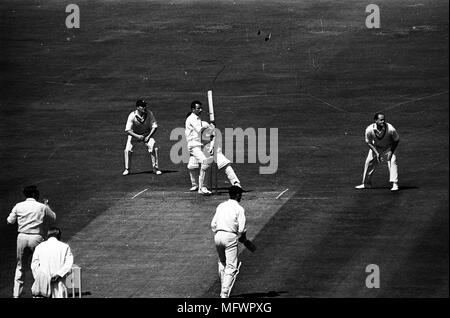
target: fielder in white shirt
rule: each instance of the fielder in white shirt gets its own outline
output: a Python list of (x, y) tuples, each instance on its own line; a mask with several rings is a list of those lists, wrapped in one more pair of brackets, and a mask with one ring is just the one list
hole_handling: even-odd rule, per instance
[(16, 204), (7, 218), (7, 224), (18, 224), (17, 249), (17, 261), (14, 280), (13, 295), (14, 299), (20, 297), (22, 293), (26, 270), (29, 266), (30, 259), (34, 250), (40, 243), (44, 241), (44, 236), (46, 235), (47, 229), (56, 219), (56, 215), (48, 205), (38, 202), (39, 196), (39, 192), (36, 186), (32, 185), (24, 187), (23, 194), (27, 197), (25, 201)]
[(390, 124), (386, 122), (384, 114), (378, 113), (374, 117), (375, 122), (367, 127), (365, 133), (365, 141), (370, 149), (365, 162), (362, 183), (354, 188), (361, 189), (370, 188), (372, 187), (371, 178), (379, 163), (387, 162), (390, 177), (389, 180), (392, 184), (391, 191), (399, 191), (398, 180), (398, 171), (397, 160), (395, 152), (399, 142), (399, 136), (395, 128)]
[(157, 122), (152, 112), (147, 109), (147, 102), (143, 100), (137, 100), (136, 105), (136, 110), (130, 113), (127, 120), (125, 131), (128, 136), (126, 146), (124, 151), (125, 161), (125, 169), (122, 175), (127, 175), (130, 173), (133, 148), (136, 143), (143, 142), (145, 146), (146, 146), (151, 157), (153, 172), (158, 175), (162, 173), (159, 169), (158, 156), (158, 148), (153, 137), (158, 127)]
[(58, 228), (51, 228), (48, 232), (48, 239), (44, 242), (38, 245), (34, 251), (31, 266), (34, 278), (36, 279), (38, 275), (43, 273), (48, 276), (51, 282), (50, 284), (51, 296), (53, 298), (67, 298), (67, 288), (64, 281), (65, 276), (69, 273), (73, 264), (73, 255), (68, 244), (60, 241), (61, 237), (61, 230)]
[(232, 186), (229, 190), (230, 199), (218, 205), (214, 216), (211, 222), (211, 229), (215, 234), (214, 239), (218, 256), (218, 271), (221, 283), (221, 289), (220, 298), (228, 298), (237, 273), (238, 257), (238, 239), (246, 233), (246, 221), (244, 208), (239, 203), (242, 197), (242, 189), (237, 186)]
[[(205, 195), (211, 195), (211, 191), (204, 186), (204, 182), (207, 170), (214, 159), (212, 156), (206, 156), (203, 151), (203, 146), (201, 136), (203, 130), (207, 128), (214, 129), (214, 125), (201, 120), (200, 116), (202, 112), (202, 103), (199, 101), (193, 101), (191, 104), (191, 112), (185, 122), (185, 135), (187, 142), (187, 146), (191, 156), (196, 160), (197, 166), (200, 162), (201, 167), (200, 168), (198, 180), (198, 193)], [(190, 169), (191, 180), (195, 178), (193, 169)], [(196, 190), (191, 188), (192, 192)]]

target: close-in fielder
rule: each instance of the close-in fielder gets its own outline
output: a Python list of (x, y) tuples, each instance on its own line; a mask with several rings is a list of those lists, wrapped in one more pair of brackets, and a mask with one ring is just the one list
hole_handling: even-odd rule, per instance
[(147, 148), (150, 154), (152, 163), (153, 171), (155, 174), (160, 175), (161, 173), (158, 162), (158, 148), (153, 137), (158, 127), (157, 122), (152, 112), (147, 109), (147, 102), (143, 100), (136, 100), (136, 110), (130, 113), (127, 120), (125, 131), (128, 135), (126, 146), (124, 151), (125, 163), (125, 169), (122, 175), (127, 175), (130, 173), (133, 150), (134, 145), (138, 142), (143, 142)]
[[(207, 128), (214, 129), (214, 125), (201, 120), (200, 116), (202, 112), (202, 103), (199, 101), (193, 101), (191, 104), (191, 113), (187, 117), (185, 121), (185, 135), (187, 142), (187, 146), (191, 157), (195, 158), (196, 162), (201, 164), (198, 180), (198, 187), (191, 189), (193, 191), (198, 190), (198, 193), (205, 195), (212, 195), (211, 191), (204, 186), (204, 182), (206, 174), (206, 170), (208, 169), (214, 158), (211, 156), (206, 157), (203, 151), (203, 146), (201, 138), (202, 131)], [(190, 171), (191, 179), (196, 177)]]
[(230, 199), (221, 203), (217, 206), (215, 214), (211, 222), (211, 230), (215, 233), (214, 240), (218, 256), (218, 272), (221, 283), (221, 287), (220, 298), (228, 298), (229, 296), (238, 271), (238, 241), (246, 232), (246, 223), (245, 210), (239, 203), (241, 200), (243, 190), (237, 186), (232, 186), (229, 190), (229, 195)]
[[(219, 171), (224, 171), (231, 185), (241, 187), (240, 181), (231, 165), (231, 161), (223, 154), (221, 148), (217, 146), (216, 155), (216, 159), (217, 167)], [(190, 191), (194, 191), (198, 190), (198, 185), (197, 183), (200, 166), (200, 164), (194, 156), (190, 156), (189, 161), (187, 166), (190, 174), (191, 186)], [(210, 142), (205, 145), (203, 149), (209, 156), (213, 156), (214, 152), (215, 145), (214, 134), (214, 130), (211, 130), (210, 135), (212, 137)]]
[(398, 182), (398, 169), (395, 152), (399, 142), (399, 136), (395, 128), (390, 124), (386, 122), (384, 114), (376, 113), (374, 117), (375, 122), (367, 127), (365, 133), (365, 141), (370, 148), (365, 163), (362, 183), (354, 188), (360, 189), (371, 188), (372, 185), (371, 180), (373, 174), (378, 164), (386, 160), (388, 166), (390, 177), (390, 181), (392, 185), (391, 191), (399, 191)]

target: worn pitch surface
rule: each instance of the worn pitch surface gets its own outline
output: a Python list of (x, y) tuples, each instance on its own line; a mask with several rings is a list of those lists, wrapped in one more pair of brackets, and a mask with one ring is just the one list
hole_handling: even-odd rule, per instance
[[(379, 1), (382, 29), (370, 30), (365, 27), (365, 5), (357, 1), (213, 1), (132, 2), (104, 1), (77, 1), (81, 11), (81, 29), (65, 29), (65, 4), (59, 1), (1, 1), (1, 150), (0, 297), (11, 297), (14, 270), (16, 227), (4, 224), (12, 205), (21, 200), (22, 186), (36, 183), (58, 215), (58, 224), (63, 230), (63, 240), (70, 242), (77, 262), (82, 268), (85, 297), (217, 297), (219, 289), (213, 240), (209, 225), (216, 205), (227, 198), (226, 192), (206, 199), (188, 191), (189, 183), (186, 165), (171, 162), (169, 153), (176, 142), (169, 137), (175, 127), (182, 127), (191, 100), (200, 99), (207, 105), (206, 91), (213, 88), (218, 128), (278, 128), (278, 166), (275, 174), (259, 174), (260, 163), (237, 163), (233, 165), (247, 192), (242, 202), (247, 211), (249, 235), (258, 247), (254, 254), (240, 246), (243, 265), (233, 290), (234, 297), (448, 297), (448, 1)], [(376, 111), (383, 111), (402, 137), (398, 150), (401, 192), (393, 194), (388, 189), (386, 166), (376, 173), (373, 190), (359, 191), (352, 188), (360, 182), (366, 151), (362, 134)], [(135, 174), (122, 178), (125, 119), (137, 97), (147, 97), (160, 125), (156, 138), (160, 146), (161, 176), (153, 175), (144, 149), (136, 148), (133, 167)], [(377, 264), (381, 272), (381, 289), (365, 288), (366, 265)], [(24, 297), (30, 297), (31, 277), (28, 273)], [(224, 175), (220, 175), (219, 187), (226, 187)]]

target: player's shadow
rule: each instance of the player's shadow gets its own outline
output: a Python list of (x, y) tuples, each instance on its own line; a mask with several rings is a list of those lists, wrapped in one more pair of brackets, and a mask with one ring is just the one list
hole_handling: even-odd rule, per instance
[(251, 293), (241, 294), (235, 295), (231, 295), (230, 298), (260, 298), (269, 297), (267, 298), (279, 297), (283, 294), (287, 293), (287, 291), (268, 291), (270, 292)]
[[(71, 292), (68, 292), (67, 298), (77, 298), (79, 297), (79, 293), (77, 292), (76, 291), (74, 296)], [(84, 291), (86, 292), (81, 292), (81, 296), (89, 296), (93, 294), (89, 291)]]
[[(156, 174), (151, 170), (148, 170), (144, 171), (136, 172), (132, 172), (128, 175), (132, 175), (147, 174)], [(162, 173), (162, 175), (169, 173), (173, 173), (180, 172), (177, 170), (160, 170)]]
[[(217, 193), (220, 194), (228, 194), (229, 188), (231, 187), (218, 187), (217, 189)], [(243, 189), (243, 193), (253, 192), (255, 190)]]
[[(364, 191), (377, 190), (390, 190), (390, 187), (386, 186), (372, 186), (371, 188), (363, 189)], [(418, 189), (420, 188), (416, 186), (399, 186), (399, 191), (409, 190)]]

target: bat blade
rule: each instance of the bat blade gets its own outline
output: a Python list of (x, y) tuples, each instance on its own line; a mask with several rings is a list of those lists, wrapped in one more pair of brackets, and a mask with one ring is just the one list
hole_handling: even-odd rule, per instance
[(212, 90), (209, 90), (207, 94), (208, 94), (208, 100), (209, 112), (210, 122), (214, 122), (215, 121), (214, 114), (213, 99), (212, 94)]

